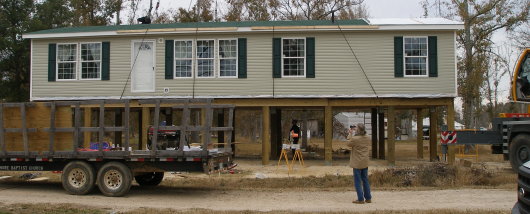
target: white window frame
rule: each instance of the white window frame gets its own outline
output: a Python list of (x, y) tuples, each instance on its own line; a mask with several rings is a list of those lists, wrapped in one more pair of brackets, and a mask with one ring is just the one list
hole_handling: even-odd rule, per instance
[[(286, 38), (281, 38), (281, 63), (281, 77), (284, 78), (305, 78), (307, 74), (307, 41), (305, 37), (284, 37)], [(303, 55), (304, 63), (304, 67), (303, 71), (304, 75), (295, 75), (297, 76), (291, 75), (284, 75), (284, 60), (285, 58), (283, 52), (284, 47), (283, 45), (283, 41), (290, 39), (303, 39), (304, 41), (304, 57)], [(303, 58), (301, 57), (287, 57), (288, 59), (291, 58)]]
[[(196, 39), (195, 42), (195, 48), (194, 52), (195, 52), (194, 56), (195, 60), (195, 70), (196, 72), (194, 74), (196, 78), (206, 79), (211, 78), (216, 78), (216, 66), (217, 68), (216, 61), (216, 55), (218, 54), (216, 48), (217, 48), (216, 43), (216, 39), (214, 39), (205, 38), (203, 39)], [(199, 58), (197, 55), (197, 50), (198, 44), (196, 44), (200, 41), (211, 41), (213, 40), (213, 58)], [(202, 59), (203, 60), (213, 60), (213, 72), (212, 76), (198, 76), (199, 69), (198, 68), (199, 64), (198, 61)]]
[[(187, 79), (194, 78), (195, 72), (195, 67), (196, 61), (195, 63), (196, 55), (196, 41), (192, 39), (177, 39), (179, 40), (174, 40), (173, 47), (173, 56), (174, 54), (173, 61), (173, 79)], [(186, 42), (191, 41), (192, 43), (192, 56), (191, 58), (176, 58), (175, 54), (176, 50), (176, 42), (182, 42), (182, 41)], [(191, 60), (191, 76), (187, 77), (177, 77), (176, 74), (176, 61), (177, 59), (180, 60)]]
[[(77, 43), (57, 43), (56, 46), (56, 71), (55, 73), (56, 77), (56, 81), (74, 81), (78, 80), (78, 69), (79, 61), (78, 63), (79, 51), (79, 44)], [(76, 49), (75, 54), (76, 52), (75, 60), (73, 61), (61, 61), (60, 63), (58, 55), (59, 53), (59, 45), (76, 45)], [(61, 62), (68, 63), (75, 62), (74, 71), (75, 78), (71, 79), (59, 79), (59, 75), (58, 73), (59, 69), (59, 65)]]
[[(421, 77), (419, 78), (429, 77), (429, 44), (428, 37), (426, 36), (404, 36), (403, 39), (403, 54), (403, 73), (404, 77)], [(406, 56), (406, 46), (405, 44), (406, 38), (425, 38), (427, 45), (426, 49), (427, 55), (425, 56)], [(426, 60), (426, 74), (424, 75), (407, 75), (406, 64), (406, 58), (425, 58)]]
[[(101, 80), (102, 74), (102, 60), (103, 56), (102, 55), (102, 51), (103, 47), (102, 46), (102, 42), (82, 42), (77, 46), (79, 46), (78, 59), (79, 60), (78, 67), (79, 67), (78, 72), (78, 80)], [(100, 44), (100, 59), (98, 60), (87, 61), (83, 61), (82, 59), (81, 52), (81, 46), (84, 44)], [(82, 78), (82, 63), (85, 62), (97, 62), (99, 61), (99, 78)]]
[[(229, 79), (234, 78), (238, 78), (239, 74), (238, 63), (239, 53), (238, 46), (238, 38), (219, 38), (221, 39), (217, 39), (217, 48), (216, 50), (217, 54), (215, 55), (217, 58), (217, 77), (220, 78), (227, 78)], [(222, 58), (225, 59), (235, 59), (236, 71), (235, 76), (221, 76), (221, 71), (220, 67), (221, 63), (220, 64), (221, 58), (219, 48), (220, 48), (220, 44), (219, 44), (221, 40), (235, 40), (236, 56), (233, 58)]]

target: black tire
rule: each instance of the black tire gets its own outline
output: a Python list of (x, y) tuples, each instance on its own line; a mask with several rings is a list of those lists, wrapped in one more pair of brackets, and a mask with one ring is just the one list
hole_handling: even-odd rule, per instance
[(141, 186), (156, 186), (162, 182), (164, 176), (164, 172), (151, 172), (149, 173), (143, 174), (135, 176), (135, 179), (137, 183)]
[(519, 166), (520, 166), (528, 161), (530, 161), (530, 135), (526, 134), (520, 134), (513, 138), (513, 139), (510, 144), (509, 151), (509, 157), (512, 168), (514, 171), (518, 171)]
[(97, 177), (97, 181), (98, 187), (102, 194), (106, 196), (113, 197), (119, 197), (127, 194), (130, 189), (132, 181), (132, 175), (131, 171), (127, 166), (122, 163), (118, 162), (110, 162), (105, 164), (99, 169)]
[(91, 165), (83, 161), (72, 161), (65, 166), (62, 173), (61, 178), (63, 188), (70, 194), (75, 195), (84, 195), (90, 193), (94, 189), (96, 182), (95, 170)]

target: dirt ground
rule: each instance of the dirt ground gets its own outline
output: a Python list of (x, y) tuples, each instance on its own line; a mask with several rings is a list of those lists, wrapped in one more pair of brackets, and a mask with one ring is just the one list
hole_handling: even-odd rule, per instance
[[(67, 203), (76, 207), (91, 206), (114, 212), (121, 212), (139, 209), (172, 209), (177, 210), (204, 209), (216, 211), (249, 211), (326, 212), (356, 212), (389, 210), (396, 211), (419, 210), (428, 210), (447, 209), (464, 211), (473, 210), (492, 210), (508, 213), (518, 198), (515, 189), (486, 187), (482, 188), (432, 189), (416, 189), (398, 188), (390, 190), (373, 189), (373, 203), (360, 205), (350, 203), (356, 198), (353, 187), (334, 189), (307, 188), (245, 189), (229, 188), (225, 189), (196, 187), (172, 185), (171, 181), (186, 179), (190, 181), (198, 180), (202, 182), (213, 181), (217, 179), (255, 179), (320, 177), (328, 175), (351, 175), (352, 171), (348, 166), (348, 159), (334, 160), (332, 166), (326, 166), (323, 160), (306, 160), (304, 167), (297, 163), (291, 172), (284, 163), (277, 165), (277, 161), (271, 161), (269, 165), (263, 166), (260, 159), (235, 159), (238, 164), (234, 174), (222, 173), (208, 175), (200, 173), (166, 173), (163, 183), (156, 187), (140, 187), (135, 183), (126, 197), (110, 198), (101, 195), (97, 189), (89, 195), (81, 196), (69, 195), (62, 189), (58, 174), (43, 173), (40, 180), (32, 181), (0, 179), (0, 202), (4, 204), (50, 204), (57, 205)], [(416, 160), (415, 143), (403, 142), (397, 145), (396, 166), (412, 166), (428, 162), (425, 160)], [(489, 154), (488, 147), (479, 147), (480, 153), (479, 160), (489, 168), (511, 173), (509, 163), (502, 160), (502, 156)], [(370, 171), (386, 169), (390, 167), (385, 160), (371, 160), (369, 166)], [(0, 177), (8, 175), (16, 177), (24, 172), (0, 172)], [(512, 186), (516, 183), (514, 179)]]

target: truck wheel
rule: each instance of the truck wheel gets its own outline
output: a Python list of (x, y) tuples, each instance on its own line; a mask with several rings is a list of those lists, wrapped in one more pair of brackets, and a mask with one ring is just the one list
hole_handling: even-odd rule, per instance
[(105, 196), (116, 197), (122, 196), (126, 194), (130, 189), (132, 181), (132, 174), (130, 169), (122, 163), (118, 162), (110, 162), (105, 164), (99, 169), (97, 177), (97, 183), (100, 190)]
[(95, 172), (93, 167), (89, 164), (85, 162), (81, 161), (72, 161), (65, 166), (63, 170), (63, 174), (61, 175), (62, 185), (65, 190), (70, 194), (75, 195), (84, 195), (90, 193), (94, 189), (96, 181)]
[(164, 172), (150, 172), (152, 173), (148, 173), (140, 175), (135, 176), (135, 179), (138, 184), (142, 186), (155, 186), (159, 184), (160, 184), (163, 179), (164, 175)]
[(530, 135), (526, 134), (520, 134), (513, 138), (513, 139), (510, 144), (509, 155), (510, 162), (513, 170), (517, 171), (519, 167), (520, 166), (526, 162), (530, 160)]

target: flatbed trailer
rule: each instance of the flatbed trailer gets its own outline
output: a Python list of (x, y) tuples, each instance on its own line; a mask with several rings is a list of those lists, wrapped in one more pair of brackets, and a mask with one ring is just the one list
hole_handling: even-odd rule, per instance
[(492, 122), (492, 130), (484, 130), (468, 131), (456, 130), (456, 144), (472, 144), (491, 145), (493, 155), (494, 154), (503, 154), (504, 160), (509, 160), (514, 171), (517, 171), (520, 166), (530, 160), (530, 114), (526, 113), (504, 113), (498, 118), (494, 118)]
[[(0, 103), (0, 171), (63, 171), (61, 178), (63, 187), (70, 194), (82, 195), (90, 192), (97, 186), (105, 196), (122, 196), (128, 193), (134, 178), (141, 186), (158, 185), (162, 180), (165, 171), (201, 171), (208, 173), (226, 169), (232, 166), (232, 152), (230, 144), (232, 136), (234, 105), (216, 105), (212, 103), (213, 99), (152, 99), (150, 100), (101, 100), (75, 101), (30, 102), (26, 103)], [(152, 135), (151, 142), (152, 146), (150, 150), (133, 150), (130, 146), (130, 129), (129, 125), (131, 102), (138, 106), (154, 108), (154, 115), (152, 128), (156, 134), (159, 129), (179, 131), (181, 139), (178, 146), (169, 150), (157, 150), (158, 135)], [(170, 106), (173, 110), (182, 112), (182, 119), (179, 126), (160, 126), (159, 116), (162, 105), (166, 107)], [(105, 126), (105, 110), (108, 105), (114, 108), (123, 108), (123, 126)], [(96, 127), (82, 127), (82, 119), (88, 120), (92, 118), (82, 118), (81, 111), (84, 105), (99, 108), (98, 123)], [(228, 124), (224, 127), (212, 127), (213, 109), (228, 110)], [(124, 139), (123, 145), (105, 148), (104, 142), (105, 132), (114, 132), (122, 134)], [(210, 140), (211, 132), (226, 132), (227, 142), (224, 148), (212, 148)], [(193, 131), (203, 133), (202, 145), (193, 149), (186, 145), (186, 134)], [(199, 109), (205, 113), (205, 121), (199, 125), (190, 125), (190, 113), (191, 109)], [(84, 132), (97, 132), (97, 142), (91, 144), (97, 149), (89, 149), (87, 143), (81, 139)], [(41, 117), (38, 122), (33, 122), (28, 112)], [(48, 121), (47, 127), (42, 126), (42, 121)], [(65, 144), (71, 144), (67, 149), (63, 148)], [(42, 145), (45, 139), (48, 145)], [(31, 128), (30, 123), (36, 126)], [(60, 122), (64, 125), (59, 127)], [(35, 150), (31, 148), (40, 148)]]

